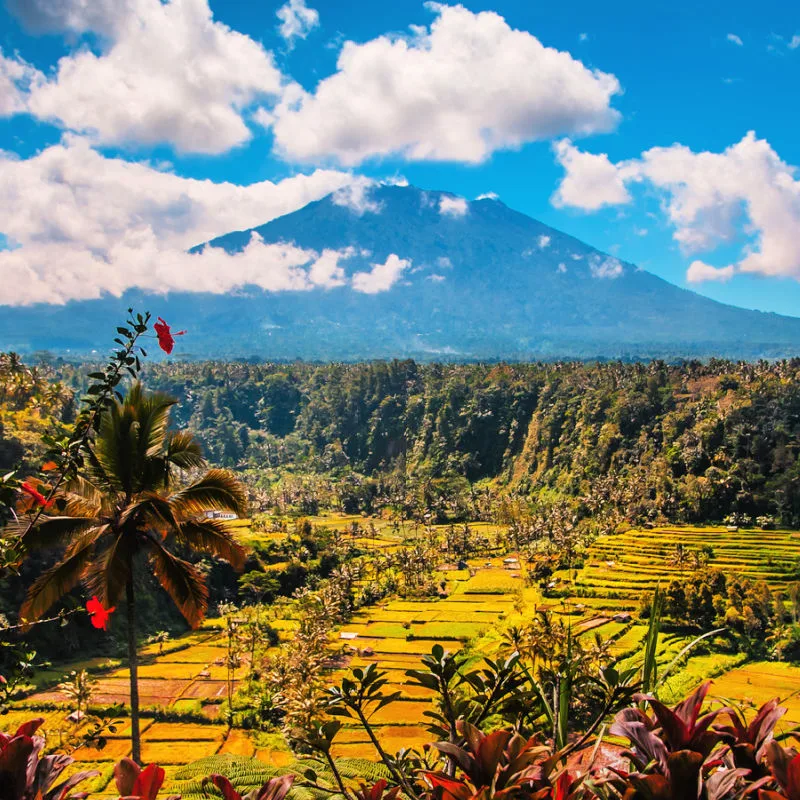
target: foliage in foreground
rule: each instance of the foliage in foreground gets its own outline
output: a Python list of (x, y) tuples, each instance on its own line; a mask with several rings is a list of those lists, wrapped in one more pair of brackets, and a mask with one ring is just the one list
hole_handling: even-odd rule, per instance
[[(794, 748), (786, 748), (775, 739), (775, 726), (786, 711), (774, 700), (763, 705), (751, 720), (730, 707), (703, 712), (709, 686), (707, 682), (675, 707), (668, 707), (650, 695), (636, 694), (632, 704), (617, 712), (611, 733), (628, 741), (627, 747), (601, 752), (598, 739), (587, 762), (572, 742), (558, 749), (541, 731), (527, 737), (512, 727), (486, 732), (460, 718), (449, 740), (426, 746), (424, 754), (383, 755), (389, 777), (368, 783), (344, 774), (334, 759), (327, 759), (335, 785), (323, 785), (310, 757), (305, 769), (276, 770), (254, 763), (251, 771), (241, 758), (228, 777), (214, 771), (198, 781), (188, 795), (221, 797), (225, 800), (282, 800), (286, 797), (341, 797), (345, 800), (395, 800), (403, 795), (410, 800), (652, 800), (779, 800), (800, 798), (800, 756)], [(57, 785), (58, 776), (73, 763), (69, 756), (42, 756), (44, 740), (34, 734), (42, 720), (33, 720), (12, 734), (0, 734), (0, 796), (5, 800), (66, 800), (77, 786), (97, 772), (79, 772)], [(164, 770), (154, 764), (143, 768), (124, 758), (113, 771), (120, 797), (156, 800), (164, 780)], [(211, 759), (206, 766), (227, 766), (227, 759)], [(198, 770), (190, 767), (183, 771), (197, 782)], [(254, 786), (250, 773), (259, 773), (261, 782)]]

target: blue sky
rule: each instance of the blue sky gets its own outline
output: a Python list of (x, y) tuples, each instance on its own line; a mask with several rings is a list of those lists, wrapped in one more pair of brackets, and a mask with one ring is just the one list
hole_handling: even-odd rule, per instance
[[(400, 0), (390, 3), (295, 0), (279, 20), (280, 3), (210, 0), (107, 0), (62, 0), (56, 13), (46, 0), (11, 0), (0, 12), (0, 201), (14, 212), (0, 219), (0, 284), (34, 287), (21, 291), (0, 288), (0, 303), (53, 302), (127, 288), (155, 253), (171, 252), (230, 229), (261, 223), (360, 176), (380, 180), (402, 176), (416, 186), (452, 191), (469, 199), (491, 190), (510, 206), (665, 278), (727, 303), (800, 316), (800, 249), (792, 234), (800, 220), (800, 186), (793, 171), (800, 162), (800, 108), (796, 100), (800, 56), (800, 7), (786, 2), (595, 3), (466, 2), (458, 9)], [(365, 81), (389, 81), (408, 70), (396, 89), (364, 91), (367, 108), (358, 106)], [(407, 53), (432, 47), (432, 60), (412, 79), (415, 63)], [(341, 65), (342, 47), (352, 47), (366, 73)], [(139, 38), (150, 29), (164, 36), (152, 52)], [(474, 138), (467, 142), (447, 128), (450, 117), (454, 129), (474, 127)], [(516, 97), (530, 112), (502, 119)], [(247, 192), (215, 186), (227, 182), (243, 187), (270, 182)], [(175, 100), (172, 111), (152, 100), (160, 93)], [(321, 100), (332, 75), (337, 94)], [(562, 102), (553, 86), (560, 81), (570, 102)], [(298, 175), (314, 175), (314, 180), (279, 183)], [(68, 277), (54, 273), (53, 260), (63, 264)], [(56, 276), (75, 290), (52, 288)], [(476, 80), (475, 106), (464, 112)], [(151, 75), (139, 67), (157, 59)], [(552, 50), (539, 57), (538, 43)], [(439, 24), (440, 39), (428, 39)]]

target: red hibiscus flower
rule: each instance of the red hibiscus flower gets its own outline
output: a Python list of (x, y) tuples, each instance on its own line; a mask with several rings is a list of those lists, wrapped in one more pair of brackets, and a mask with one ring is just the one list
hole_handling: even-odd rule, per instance
[(174, 337), (186, 334), (185, 330), (174, 333), (171, 332), (170, 327), (163, 318), (158, 317), (158, 321), (154, 325), (155, 330), (160, 348), (167, 354), (171, 354), (174, 346)]
[(105, 608), (95, 595), (86, 604), (86, 609), (90, 616), (91, 623), (95, 628), (100, 629), (107, 630), (111, 614), (115, 611), (115, 607)]
[(49, 508), (53, 504), (53, 500), (48, 501), (31, 483), (26, 481), (22, 483), (20, 487), (22, 491), (29, 495), (37, 503), (45, 508)]

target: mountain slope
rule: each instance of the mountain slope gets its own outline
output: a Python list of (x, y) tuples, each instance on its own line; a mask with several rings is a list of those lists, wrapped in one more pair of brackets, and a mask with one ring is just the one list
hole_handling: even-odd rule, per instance
[[(255, 229), (230, 233), (207, 244), (235, 254), (247, 246), (255, 234), (267, 243), (288, 242), (319, 253), (327, 249), (348, 253), (337, 261), (342, 271), (305, 291), (270, 293), (255, 288), (229, 295), (189, 294), (150, 299), (134, 292), (122, 299), (74, 303), (64, 308), (7, 309), (0, 322), (0, 346), (22, 348), (51, 347), (53, 327), (70, 315), (72, 340), (61, 346), (82, 349), (103, 344), (102, 332), (115, 316), (112, 312), (130, 302), (156, 309), (193, 333), (182, 345), (197, 355), (256, 355), (267, 358), (346, 359), (400, 356), (423, 358), (482, 358), (703, 356), (770, 357), (795, 354), (800, 348), (800, 319), (740, 309), (709, 300), (620, 261), (489, 198), (467, 202), (443, 192), (426, 192), (413, 187), (379, 186), (362, 196), (332, 195)], [(372, 272), (375, 264), (389, 265), (379, 276)], [(368, 294), (357, 288), (382, 289)]]

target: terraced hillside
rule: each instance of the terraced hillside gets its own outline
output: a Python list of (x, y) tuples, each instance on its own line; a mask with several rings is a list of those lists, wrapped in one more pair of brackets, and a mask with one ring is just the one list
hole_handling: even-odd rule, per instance
[[(789, 531), (730, 531), (720, 528), (662, 528), (602, 537), (589, 547), (583, 566), (571, 574), (557, 571), (545, 592), (526, 582), (525, 564), (502, 552), (456, 564), (441, 564), (434, 573), (443, 595), (416, 599), (390, 598), (362, 609), (330, 636), (330, 650), (340, 655), (330, 680), (339, 680), (346, 670), (375, 663), (388, 672), (391, 689), (400, 692), (400, 701), (380, 711), (375, 719), (379, 741), (390, 752), (428, 742), (423, 714), (430, 704), (430, 691), (413, 684), (406, 675), (437, 642), (450, 651), (465, 650), (476, 658), (497, 653), (504, 629), (530, 619), (536, 610), (547, 609), (570, 624), (576, 635), (598, 635), (610, 641), (610, 651), (624, 666), (637, 663), (646, 626), (635, 615), (643, 594), (691, 572), (691, 564), (675, 563), (676, 547), (690, 553), (708, 545), (709, 566), (767, 582), (772, 589), (783, 588), (795, 578), (800, 551), (800, 536)], [(185, 635), (163, 647), (155, 644), (144, 647), (139, 685), (146, 716), (143, 729), (144, 759), (162, 763), (174, 779), (181, 765), (208, 756), (230, 754), (254, 756), (271, 766), (286, 766), (294, 758), (277, 734), (257, 736), (222, 724), (220, 713), (227, 695), (225, 634), (219, 619), (209, 619), (201, 630)], [(745, 655), (710, 652), (679, 659), (662, 695), (679, 697), (706, 677), (716, 678), (715, 696), (748, 698), (757, 703), (776, 695), (786, 700), (790, 710), (783, 727), (800, 722), (800, 701), (791, 695), (800, 683), (800, 667), (762, 662), (747, 663)], [(128, 701), (128, 672), (117, 662), (92, 661), (59, 665), (37, 677), (38, 684), (3, 721), (8, 727), (37, 713), (46, 716), (45, 731), (53, 742), (75, 727), (67, 723), (68, 699), (54, 687), (60, 676), (71, 669), (90, 668), (98, 682), (92, 705), (107, 708)], [(109, 735), (106, 749), (80, 748), (75, 753), (80, 765), (94, 764), (101, 772), (94, 789), (107, 790), (112, 761), (130, 753), (125, 722)], [(347, 726), (337, 738), (333, 754), (339, 758), (372, 759), (376, 753), (362, 730)], [(408, 533), (376, 519), (373, 535), (356, 537), (363, 551), (393, 552)], [(666, 633), (660, 639), (658, 658), (661, 670), (674, 663), (692, 636)], [(363, 518), (333, 516), (314, 519), (314, 525), (343, 526)], [(293, 624), (289, 618), (273, 621), (287, 636)], [(247, 668), (246, 658), (233, 677), (241, 677)], [(278, 534), (249, 534), (250, 538), (282, 536)]]
[(576, 590), (587, 590), (597, 598), (633, 600), (642, 592), (651, 591), (658, 585), (683, 576), (692, 569), (690, 561), (676, 564), (675, 553), (679, 545), (689, 552), (711, 547), (707, 566), (757, 581), (767, 581), (772, 589), (785, 588), (787, 583), (800, 578), (800, 534), (786, 531), (768, 531), (747, 529), (732, 531), (719, 527), (692, 528), (681, 527), (646, 530), (631, 530), (625, 533), (601, 537), (589, 548), (586, 566), (579, 573), (574, 583)]

